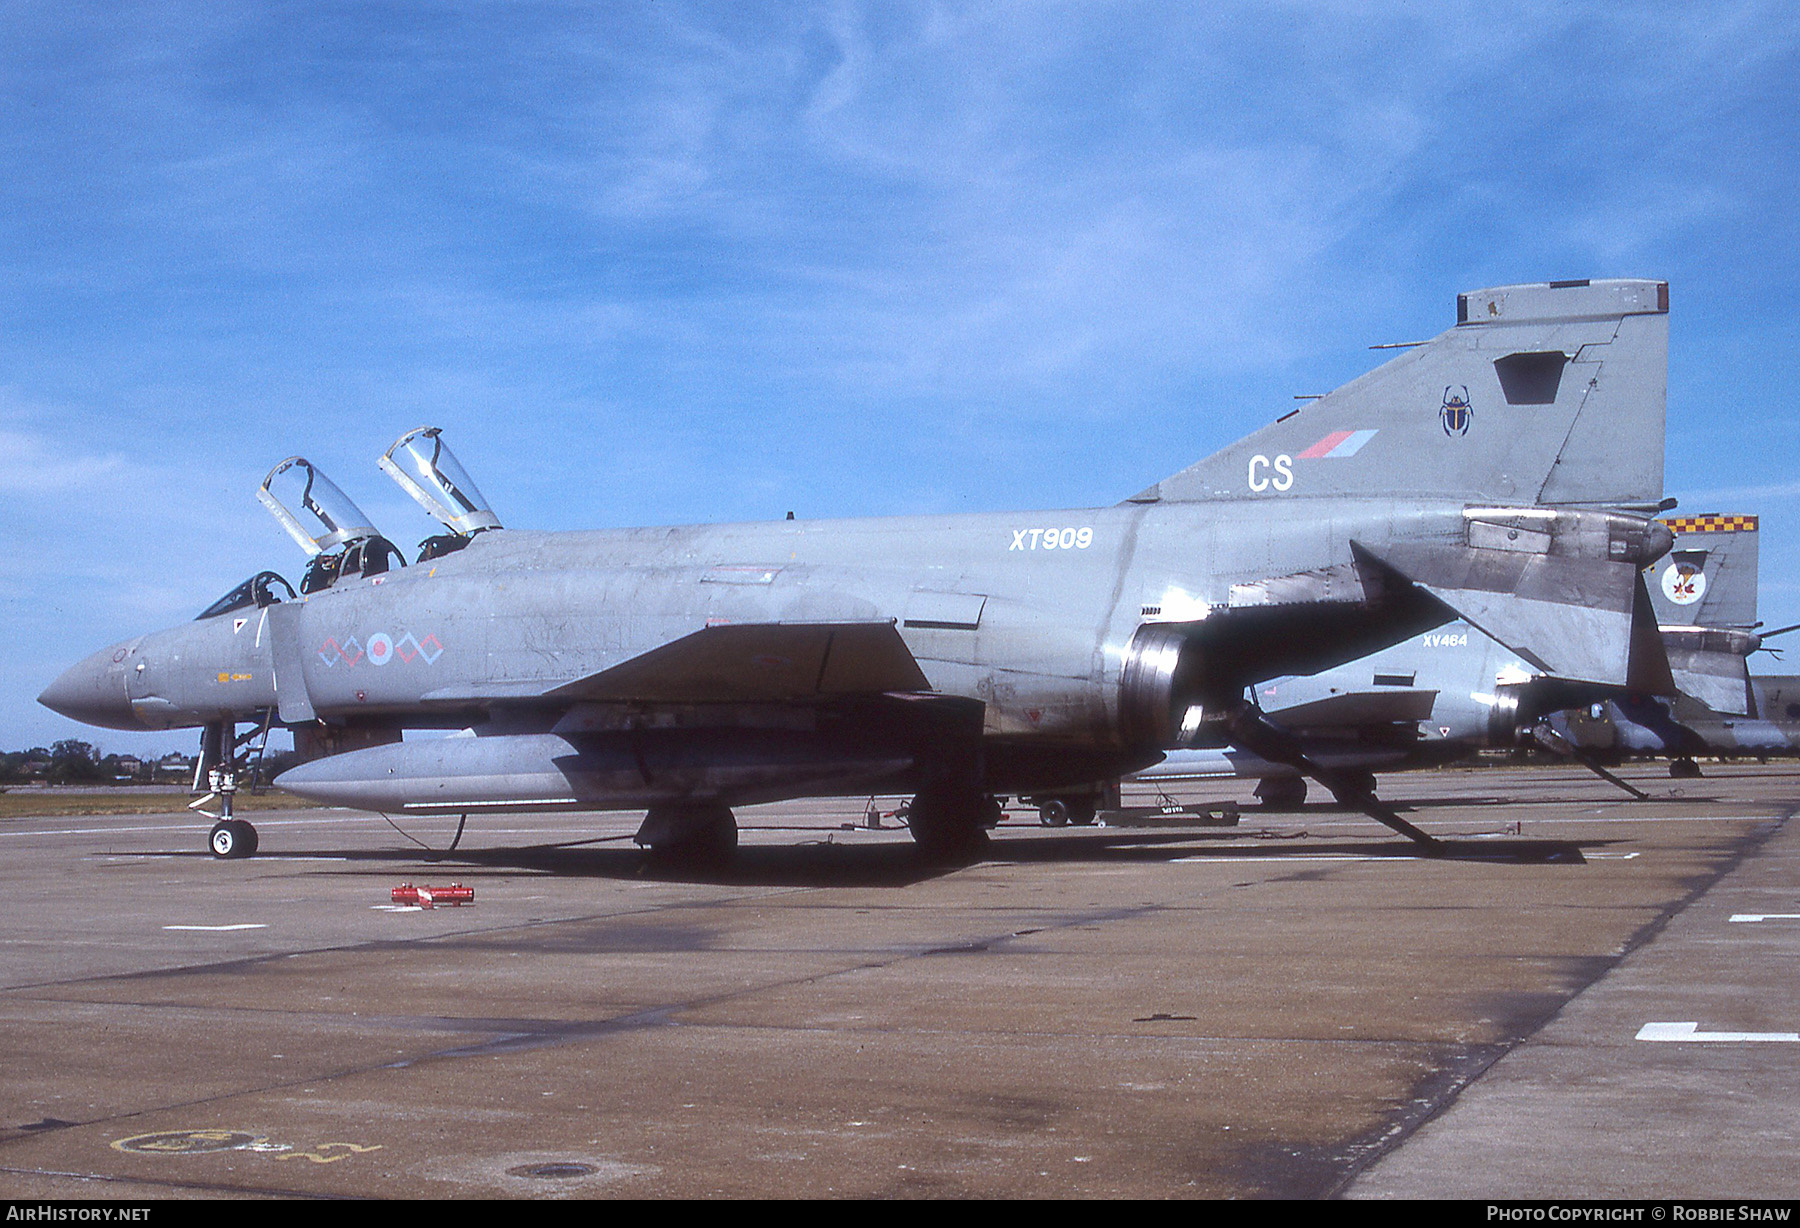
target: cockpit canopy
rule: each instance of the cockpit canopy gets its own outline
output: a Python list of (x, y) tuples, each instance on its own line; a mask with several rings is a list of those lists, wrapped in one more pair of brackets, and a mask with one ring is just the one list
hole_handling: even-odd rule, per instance
[[(241, 583), (198, 615), (196, 621), (217, 617), (239, 609), (268, 607), (283, 600), (292, 600), (296, 595), (292, 585), (276, 572), (262, 571)], [(276, 585), (285, 590), (285, 598), (274, 590)]]
[(401, 435), (380, 459), (379, 464), (420, 506), (454, 533), (467, 538), (484, 530), (501, 528), (501, 523), (467, 472), (441, 437), (441, 428), (425, 426)]
[(279, 463), (264, 480), (256, 496), (309, 556), (315, 556), (356, 540), (380, 535), (368, 518), (330, 479), (303, 457), (293, 456)]
[(312, 559), (300, 587), (306, 595), (329, 587), (342, 577), (375, 575), (390, 570), (396, 560), (404, 567), (404, 560), (390, 541), (378, 533), (366, 515), (334, 483), (303, 457), (293, 456), (273, 468), (258, 490), (257, 497)]

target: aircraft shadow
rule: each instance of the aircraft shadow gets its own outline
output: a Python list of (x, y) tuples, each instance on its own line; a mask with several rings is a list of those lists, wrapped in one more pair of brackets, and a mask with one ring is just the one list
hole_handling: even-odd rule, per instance
[[(994, 840), (986, 860), (1022, 863), (1062, 861), (1166, 862), (1198, 857), (1275, 862), (1333, 856), (1376, 859), (1586, 864), (1585, 850), (1600, 849), (1612, 841), (1596, 840), (1581, 842), (1499, 836), (1479, 839), (1443, 837), (1431, 851), (1400, 837), (1345, 840), (1329, 836), (1311, 836), (1302, 831), (1255, 838), (1252, 833), (1227, 829), (1221, 831), (1137, 833), (1130, 836), (1045, 837), (1027, 841)], [(1209, 839), (1222, 842), (1215, 847), (1194, 847)]]
[[(998, 834), (980, 859), (953, 865), (928, 861), (909, 843), (856, 844), (825, 842), (744, 845), (728, 863), (685, 864), (662, 861), (634, 847), (599, 848), (544, 845), (460, 849), (454, 852), (395, 849), (267, 850), (269, 859), (347, 861), (346, 874), (416, 877), (522, 873), (597, 880), (686, 882), (734, 886), (902, 888), (984, 864), (1037, 864), (1154, 865), (1195, 858), (1277, 863), (1332, 857), (1397, 861), (1420, 859), (1515, 864), (1586, 864), (1586, 853), (1613, 842), (1592, 840), (1583, 842), (1506, 837), (1442, 839), (1435, 850), (1425, 850), (1402, 838), (1338, 839), (1299, 832), (1259, 838), (1235, 829), (1146, 832), (1128, 830), (1091, 829), (1017, 839)], [(206, 852), (174, 855), (211, 858)]]

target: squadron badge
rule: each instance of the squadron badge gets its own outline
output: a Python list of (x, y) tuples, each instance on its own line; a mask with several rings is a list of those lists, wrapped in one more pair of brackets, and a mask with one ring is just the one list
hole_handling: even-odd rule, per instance
[(1472, 420), (1472, 411), (1467, 386), (1448, 386), (1445, 390), (1439, 417), (1446, 435), (1453, 436), (1466, 435)]
[(1706, 577), (1702, 568), (1686, 561), (1671, 561), (1661, 575), (1661, 585), (1666, 597), (1672, 602), (1679, 605), (1687, 605), (1699, 602), (1704, 595), (1707, 585)]

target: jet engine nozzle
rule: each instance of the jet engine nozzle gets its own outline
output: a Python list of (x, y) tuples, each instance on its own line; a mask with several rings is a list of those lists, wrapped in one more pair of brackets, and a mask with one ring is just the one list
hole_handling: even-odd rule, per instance
[(1125, 743), (1167, 749), (1181, 746), (1224, 745), (1218, 717), (1202, 701), (1200, 679), (1203, 650), (1186, 624), (1150, 624), (1139, 627), (1127, 649), (1119, 683), (1118, 729)]

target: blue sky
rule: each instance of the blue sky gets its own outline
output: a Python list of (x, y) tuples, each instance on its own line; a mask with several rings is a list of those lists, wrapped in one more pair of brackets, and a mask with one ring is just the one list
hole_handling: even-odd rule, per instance
[(131, 736), (77, 726), (32, 702), (61, 667), (106, 643), (186, 618), (258, 568), (298, 574), (302, 557), (251, 495), (270, 466), (298, 451), (327, 471), (404, 547), (435, 527), (374, 468), (389, 441), (422, 422), (441, 425), (509, 526), (547, 528), (1111, 504), (1377, 363), (1368, 344), (1425, 338), (1451, 325), (1458, 290), (1558, 277), (1653, 276), (1672, 283), (1668, 488), (1687, 510), (1762, 514), (1763, 618), (1800, 623), (1800, 378), (1796, 244), (1800, 15), (1782, 3), (852, 4), (78, 4), (14, 0), (0, 15), (0, 621), (0, 748), (80, 736), (115, 751), (187, 747), (191, 734)]

